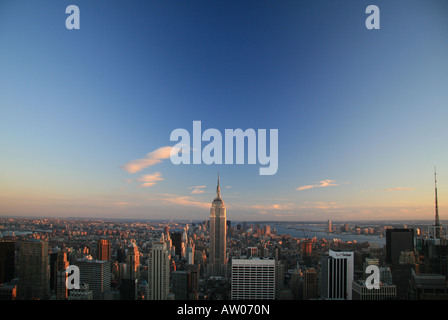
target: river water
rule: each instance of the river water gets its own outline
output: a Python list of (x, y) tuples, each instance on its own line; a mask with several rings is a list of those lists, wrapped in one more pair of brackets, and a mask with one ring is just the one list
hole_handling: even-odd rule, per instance
[(373, 247), (383, 247), (386, 243), (386, 238), (378, 235), (350, 234), (352, 233), (330, 233), (326, 232), (326, 224), (308, 224), (304, 223), (299, 225), (289, 224), (272, 224), (271, 227), (275, 228), (278, 235), (289, 235), (295, 238), (304, 238), (306, 237), (311, 239), (315, 237), (317, 240), (324, 239), (330, 241), (334, 239), (339, 239), (344, 242), (355, 241), (360, 243), (368, 241)]

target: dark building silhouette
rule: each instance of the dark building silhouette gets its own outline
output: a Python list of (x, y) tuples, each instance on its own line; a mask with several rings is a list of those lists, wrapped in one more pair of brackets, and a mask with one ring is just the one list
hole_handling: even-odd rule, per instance
[(180, 232), (174, 232), (172, 233), (171, 234), (172, 244), (175, 248), (175, 255), (181, 257), (182, 251), (182, 233)]
[(448, 289), (445, 275), (435, 274), (416, 274), (413, 272), (411, 276), (410, 287), (410, 300), (448, 300)]
[(191, 285), (191, 273), (188, 271), (175, 271), (171, 273), (172, 281), (172, 291), (174, 295), (175, 300), (188, 300), (189, 298), (189, 294), (190, 294), (192, 290)]
[(401, 254), (407, 252), (414, 252), (414, 233), (413, 229), (403, 228), (386, 229), (386, 261), (390, 266), (393, 282), (397, 288), (397, 298), (401, 300), (405, 300), (409, 299), (409, 284), (411, 279), (412, 271), (415, 268), (415, 264), (411, 262), (400, 262)]
[(1, 241), (0, 244), (0, 283), (4, 283), (9, 282), (14, 278), (15, 268), (15, 243), (12, 241)]
[(122, 300), (137, 300), (138, 288), (138, 280), (136, 279), (123, 279), (122, 282), (121, 288), (120, 288)]
[(20, 263), (19, 283), (17, 293), (17, 299), (22, 300), (38, 299), (40, 300), (48, 298), (49, 288), (49, 261), (48, 242), (37, 240), (28, 240), (21, 243), (20, 250), (19, 265)]
[(393, 264), (398, 264), (400, 257), (402, 251), (414, 251), (414, 233), (413, 229), (409, 229), (405, 228), (401, 229), (394, 228), (392, 229), (386, 229), (386, 263)]

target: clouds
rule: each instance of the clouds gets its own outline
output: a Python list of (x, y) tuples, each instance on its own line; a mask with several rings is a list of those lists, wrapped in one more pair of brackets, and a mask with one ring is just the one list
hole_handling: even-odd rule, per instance
[[(173, 147), (169, 146), (164, 146), (166, 147), (161, 147), (151, 152), (146, 154), (144, 158), (132, 160), (128, 162), (124, 165), (121, 168), (128, 172), (133, 174), (141, 171), (146, 168), (160, 163), (165, 159), (169, 159)], [(158, 182), (163, 181), (162, 174), (159, 172), (154, 172), (156, 173), (143, 175), (135, 180), (139, 182), (144, 182), (139, 186), (144, 187), (149, 187), (153, 186)], [(131, 179), (127, 179), (126, 178), (127, 182), (131, 182)]]
[(333, 186), (337, 186), (340, 184), (335, 183), (335, 180), (332, 180), (329, 179), (321, 181), (319, 183), (315, 184), (302, 186), (297, 188), (298, 191), (306, 190), (314, 188), (326, 187)]
[(140, 185), (144, 187), (149, 187), (154, 185), (158, 182), (164, 180), (162, 177), (160, 172), (155, 172), (157, 173), (144, 175), (137, 179), (137, 180), (142, 182), (144, 183)]
[(191, 192), (191, 194), (200, 194), (205, 193), (205, 190), (203, 190), (207, 187), (204, 185), (200, 185), (202, 186), (193, 186), (188, 188), (190, 189), (194, 189)]
[(376, 190), (365, 190), (363, 189), (359, 192), (363, 193), (372, 192), (380, 193), (387, 192), (404, 191), (411, 191), (416, 190), (416, 188), (408, 187), (393, 187), (395, 188), (391, 188)]
[(169, 146), (165, 146), (157, 149), (149, 153), (142, 159), (137, 159), (130, 161), (121, 167), (125, 170), (130, 173), (136, 173), (148, 167), (162, 162), (162, 160), (170, 158), (170, 154), (173, 147)]
[(163, 201), (178, 206), (184, 206), (191, 207), (200, 208), (205, 210), (210, 208), (210, 206), (211, 206), (209, 202), (204, 202), (189, 196), (182, 196), (170, 194), (164, 194), (160, 196), (164, 197), (163, 198)]
[(264, 204), (249, 205), (245, 206), (248, 208), (265, 211), (274, 210), (282, 211), (287, 210), (292, 210), (294, 209), (294, 205), (291, 203), (285, 203), (283, 204), (270, 204), (262, 205)]
[(415, 188), (399, 187), (395, 187), (397, 188), (391, 188), (383, 190), (387, 192), (396, 191), (400, 191), (411, 190), (415, 190)]

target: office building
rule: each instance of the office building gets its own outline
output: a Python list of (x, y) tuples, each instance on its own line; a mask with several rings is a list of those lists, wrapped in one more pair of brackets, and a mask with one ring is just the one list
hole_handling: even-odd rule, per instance
[(100, 239), (99, 241), (98, 239), (97, 250), (97, 256), (98, 260), (108, 261), (111, 260), (111, 245), (109, 240), (107, 239)]
[(346, 251), (336, 251), (330, 250), (328, 256), (323, 256), (321, 263), (321, 273), (322, 271), (321, 280), (322, 280), (321, 287), (321, 295), (322, 299), (351, 300), (352, 296), (352, 284), (354, 277), (354, 253)]
[(413, 229), (404, 228), (400, 229), (396, 228), (386, 229), (386, 263), (393, 264), (398, 264), (402, 251), (414, 251), (414, 234)]
[(416, 274), (413, 270), (412, 272), (410, 284), (409, 297), (410, 300), (448, 300), (448, 289), (445, 275), (437, 274)]
[(17, 298), (21, 300), (39, 299), (37, 300), (47, 299), (49, 294), (49, 258), (48, 243), (40, 240), (28, 240), (21, 243), (20, 248), (19, 264), (20, 266), (19, 279), (20, 279), (17, 292)]
[(65, 280), (67, 276), (65, 270), (69, 265), (66, 252), (56, 247), (52, 251), (50, 255), (50, 289), (55, 295), (57, 300), (63, 300), (67, 298), (67, 289), (65, 284)]
[(149, 269), (148, 277), (149, 291), (149, 300), (167, 300), (169, 292), (170, 270), (170, 256), (169, 252), (166, 247), (166, 243), (164, 241), (160, 241), (152, 246), (148, 263)]
[[(172, 233), (171, 234), (171, 239), (172, 245), (174, 248), (175, 255), (179, 257), (180, 258), (182, 254), (182, 233), (180, 232), (174, 232)], [(169, 250), (168, 247), (167, 249)]]
[(210, 210), (210, 232), (209, 249), (208, 270), (209, 276), (216, 276), (227, 277), (227, 267), (226, 244), (226, 209), (225, 204), (221, 197), (219, 181), (219, 175), (218, 180), (216, 196), (212, 203), (212, 206)]
[(352, 300), (395, 300), (397, 297), (397, 289), (395, 284), (385, 282), (381, 282), (378, 289), (374, 288), (367, 288), (365, 280), (358, 280), (353, 282), (352, 287), (353, 292), (352, 293)]
[(89, 289), (93, 292), (93, 300), (99, 300), (103, 299), (105, 294), (111, 290), (111, 262), (109, 261), (88, 259), (89, 258), (84, 258), (77, 261), (76, 264), (79, 268), (80, 276), (80, 283), (85, 283), (89, 285)]
[(139, 279), (140, 257), (139, 249), (135, 243), (136, 242), (132, 242), (130, 246), (128, 248), (126, 255), (126, 274), (125, 278), (128, 279)]
[(175, 300), (188, 300), (189, 298), (189, 294), (191, 293), (192, 289), (191, 273), (188, 271), (173, 271), (171, 277), (172, 275), (172, 291), (174, 295)]
[(14, 278), (15, 272), (15, 243), (12, 241), (0, 241), (0, 283), (4, 283), (9, 282)]
[(89, 284), (85, 283), (81, 283), (79, 289), (74, 289), (70, 290), (70, 293), (68, 297), (68, 300), (94, 300), (93, 291), (89, 289)]
[(128, 279), (123, 279), (122, 282), (120, 289), (121, 295), (121, 299), (124, 300), (137, 300), (138, 294), (138, 280), (135, 278), (126, 278)]
[(317, 273), (316, 269), (312, 268), (306, 268), (304, 272), (303, 273), (303, 300), (310, 300), (317, 299), (318, 295), (318, 290)]
[(231, 300), (274, 300), (276, 297), (276, 261), (272, 259), (252, 258), (250, 259), (233, 259), (231, 269)]

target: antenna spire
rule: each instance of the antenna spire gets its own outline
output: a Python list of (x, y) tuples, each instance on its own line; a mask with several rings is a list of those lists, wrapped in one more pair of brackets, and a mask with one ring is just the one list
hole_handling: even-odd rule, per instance
[(440, 222), (439, 218), (438, 207), (437, 188), (437, 181), (436, 172), (436, 168), (434, 165), (434, 169), (435, 187), (435, 225), (436, 227), (440, 226)]
[(217, 185), (217, 189), (216, 193), (217, 191), (217, 196), (215, 196), (219, 199), (221, 198), (220, 191), (219, 176), (219, 170), (218, 173), (218, 178)]

